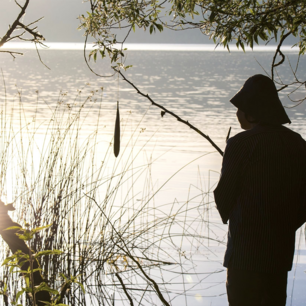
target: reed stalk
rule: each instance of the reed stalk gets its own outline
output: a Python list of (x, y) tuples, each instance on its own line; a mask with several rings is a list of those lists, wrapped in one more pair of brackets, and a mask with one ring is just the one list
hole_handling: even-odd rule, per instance
[[(19, 92), (18, 100), (8, 106), (6, 100), (1, 110), (0, 191), (3, 200), (12, 199), (16, 210), (12, 218), (22, 225), (24, 221), (34, 228), (49, 224), (53, 224), (46, 230), (36, 234), (31, 245), (33, 252), (56, 249), (62, 251), (63, 255), (43, 256), (39, 263), (42, 269), (42, 276), (51, 288), (62, 288), (62, 302), (69, 305), (174, 305), (181, 295), (188, 296), (196, 285), (200, 288), (203, 275), (196, 273), (197, 265), (192, 255), (200, 246), (209, 250), (205, 244), (208, 239), (218, 244), (224, 244), (224, 240), (205, 233), (206, 221), (201, 214), (212, 209), (213, 201), (210, 197), (211, 190), (198, 189), (191, 192), (187, 200), (182, 202), (164, 203), (157, 201), (158, 195), (167, 181), (159, 188), (155, 187), (151, 172), (154, 159), (139, 163), (145, 144), (137, 147), (137, 140), (139, 136), (139, 124), (122, 149), (119, 157), (115, 159), (112, 152), (112, 139), (106, 144), (100, 141), (101, 131), (101, 104), (94, 103), (91, 96), (80, 103), (78, 99), (68, 105), (61, 94), (58, 102), (49, 119), (40, 119), (41, 113), (37, 104), (33, 117), (29, 118), (22, 102), (22, 96)], [(8, 284), (8, 290), (12, 295), (22, 284), (23, 280), (17, 275), (12, 275), (3, 267), (0, 273), (0, 279)], [(58, 277), (61, 273), (69, 278), (78, 276), (85, 288), (86, 294), (77, 286), (63, 286), (63, 280)], [(186, 284), (185, 277), (191, 273), (198, 275), (194, 284)], [(93, 122), (91, 115), (95, 113), (95, 125), (91, 124), (91, 130), (85, 126), (87, 121)], [(3, 258), (10, 252), (4, 244)], [(209, 271), (206, 276), (221, 271)], [(183, 250), (187, 242), (190, 250)], [(123, 136), (128, 132), (123, 128)], [(22, 304), (27, 303), (25, 296)]]

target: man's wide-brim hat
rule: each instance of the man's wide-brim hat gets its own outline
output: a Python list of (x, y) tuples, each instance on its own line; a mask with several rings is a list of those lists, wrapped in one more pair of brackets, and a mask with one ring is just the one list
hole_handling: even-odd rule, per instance
[(230, 101), (232, 104), (245, 113), (251, 116), (255, 119), (261, 122), (265, 123), (276, 124), (280, 124), (291, 123), (291, 122), (278, 96), (277, 90), (273, 81), (269, 77), (262, 75), (258, 74), (253, 76), (248, 79), (243, 86)]

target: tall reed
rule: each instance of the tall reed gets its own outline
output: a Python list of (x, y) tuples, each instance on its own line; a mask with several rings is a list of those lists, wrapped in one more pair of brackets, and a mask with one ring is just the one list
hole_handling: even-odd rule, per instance
[[(210, 191), (198, 188), (194, 191), (191, 186), (187, 201), (180, 202), (175, 200), (171, 203), (156, 202), (157, 195), (164, 185), (157, 189), (150, 171), (154, 161), (151, 156), (147, 162), (139, 162), (142, 150), (147, 145), (136, 146), (140, 131), (139, 124), (130, 137), (117, 159), (113, 158), (112, 139), (107, 143), (100, 141), (101, 129), (101, 104), (94, 103), (91, 95), (82, 102), (77, 99), (69, 104), (65, 102), (64, 95), (60, 95), (57, 105), (52, 111), (49, 119), (40, 119), (42, 114), (38, 103), (30, 119), (23, 105), (21, 92), (14, 107), (5, 101), (1, 110), (0, 192), (4, 201), (12, 200), (16, 209), (14, 219), (21, 224), (26, 221), (32, 227), (53, 224), (44, 232), (38, 233), (30, 247), (36, 252), (43, 250), (57, 249), (64, 252), (61, 256), (43, 257), (40, 262), (43, 276), (52, 287), (60, 287), (63, 281), (57, 276), (61, 273), (68, 277), (78, 275), (86, 291), (86, 295), (76, 286), (66, 292), (64, 303), (72, 305), (176, 305), (177, 299), (187, 304), (187, 297), (195, 287), (201, 286), (202, 275), (197, 272), (197, 265), (192, 256), (200, 246), (208, 250), (207, 241), (224, 244), (223, 239), (219, 240), (210, 234), (205, 216), (209, 214), (213, 206)], [(11, 275), (4, 267), (1, 272), (2, 280), (8, 283), (9, 291), (13, 294), (23, 281), (18, 275)], [(186, 275), (194, 274), (193, 282), (186, 281)], [(94, 111), (95, 125), (89, 119)], [(8, 253), (8, 249), (0, 255), (4, 258)], [(91, 122), (91, 132), (85, 124)], [(206, 276), (217, 271), (207, 271)]]

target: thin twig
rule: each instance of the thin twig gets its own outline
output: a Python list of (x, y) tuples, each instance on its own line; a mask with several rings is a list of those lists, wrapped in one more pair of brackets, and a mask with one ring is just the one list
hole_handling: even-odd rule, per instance
[(39, 32), (35, 31), (37, 27), (33, 28), (35, 29), (30, 29), (29, 27), (25, 25), (20, 22), (18, 22), (18, 26), (19, 26), (23, 29), (25, 30), (32, 35), (34, 39), (32, 40), (36, 41), (40, 40), (44, 40), (43, 34), (42, 36)]
[(83, 56), (86, 64), (90, 71), (96, 75), (96, 76), (101, 77), (112, 77), (116, 74), (114, 73), (110, 75), (104, 75), (104, 76), (97, 73), (91, 68), (87, 59), (86, 54), (86, 50), (88, 37), (88, 33), (87, 32), (85, 39), (83, 52)]
[[(284, 41), (291, 33), (290, 31), (284, 35), (283, 36), (280, 41), (275, 52), (272, 63), (271, 68), (271, 78), (273, 82), (274, 80), (274, 68), (280, 65), (285, 61), (285, 57), (283, 53), (282, 53), (280, 49)], [(276, 61), (277, 54), (280, 54), (282, 58), (276, 65), (275, 63), (275, 59)]]
[(121, 247), (118, 245), (116, 246), (126, 253), (129, 257), (129, 258), (133, 260), (146, 278), (152, 283), (154, 288), (156, 291), (156, 293), (161, 301), (162, 301), (164, 305), (169, 306), (171, 305), (166, 301), (161, 292), (158, 285), (157, 284), (154, 280), (147, 275), (139, 263), (129, 251), (124, 240), (121, 235), (116, 229), (110, 221), (109, 219), (103, 210), (94, 198), (91, 197), (85, 193), (84, 194), (84, 195), (93, 201), (100, 210), (101, 212), (105, 217), (115, 233), (116, 233), (118, 237), (122, 242), (126, 249), (125, 251), (122, 247)]
[(52, 70), (42, 61), (38, 48), (37, 49), (37, 44), (35, 41), (35, 46), (37, 53), (38, 57), (40, 61), (47, 69)]
[(0, 50), (1, 53), (9, 53), (14, 59), (17, 58), (13, 55), (15, 54), (19, 55), (23, 55), (24, 54), (20, 52), (6, 51)]
[(279, 91), (277, 92), (281, 91), (289, 86), (290, 85), (285, 85), (280, 88), (276, 90)]

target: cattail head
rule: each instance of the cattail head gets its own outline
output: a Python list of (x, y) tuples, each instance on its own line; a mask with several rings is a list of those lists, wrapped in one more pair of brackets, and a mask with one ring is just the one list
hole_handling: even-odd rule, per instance
[(115, 123), (114, 140), (114, 154), (116, 158), (119, 154), (120, 150), (120, 118), (119, 107), (119, 103), (117, 100), (117, 106), (116, 119)]

